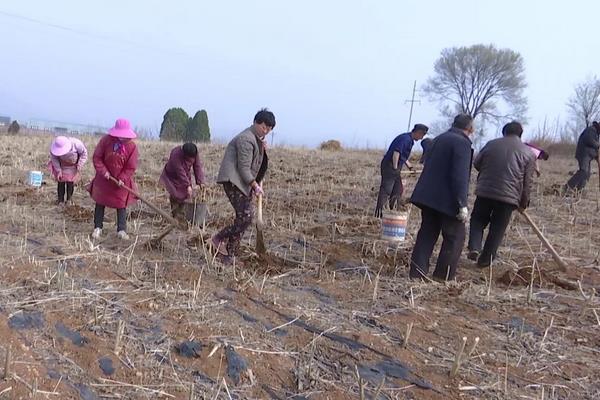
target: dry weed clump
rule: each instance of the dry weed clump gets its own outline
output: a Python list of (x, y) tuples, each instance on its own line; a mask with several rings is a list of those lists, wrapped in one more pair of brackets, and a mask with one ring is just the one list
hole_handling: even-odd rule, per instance
[(329, 141), (322, 142), (319, 147), (320, 150), (329, 151), (339, 151), (343, 150), (341, 142), (337, 140), (327, 140)]

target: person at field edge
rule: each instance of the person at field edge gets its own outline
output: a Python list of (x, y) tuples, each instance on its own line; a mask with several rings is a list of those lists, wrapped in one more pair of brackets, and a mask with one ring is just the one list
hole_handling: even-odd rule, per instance
[[(514, 121), (505, 125), (502, 131), (503, 137), (489, 141), (476, 156), (473, 165), (475, 169), (479, 171), (475, 193), (476, 198), (471, 215), (468, 248), (468, 258), (477, 262), (478, 266), (482, 268), (489, 267), (496, 258), (497, 251), (502, 241), (513, 211), (518, 208), (521, 212), (529, 206), (531, 188), (536, 158), (530, 148), (521, 141), (523, 130), (522, 125), (518, 122)], [(482, 243), (484, 230), (489, 224), (489, 231), (482, 251)]]
[(169, 159), (164, 167), (160, 177), (160, 181), (163, 185), (169, 194), (172, 216), (183, 221), (185, 217), (185, 202), (191, 200), (194, 193), (191, 176), (191, 172), (193, 168), (196, 186), (201, 187), (205, 184), (205, 180), (202, 162), (196, 144), (188, 142), (171, 150)]
[(465, 238), (465, 224), (468, 218), (467, 202), (473, 151), (470, 137), (474, 131), (474, 125), (472, 117), (466, 114), (460, 114), (455, 117), (451, 129), (434, 139), (427, 150), (427, 158), (422, 172), (411, 196), (411, 202), (421, 210), (421, 223), (411, 257), (409, 277), (413, 279), (425, 279), (428, 273), (431, 254), (441, 232), (443, 240), (433, 275), (434, 279), (442, 281), (454, 279)]
[(428, 130), (427, 126), (423, 124), (416, 124), (411, 132), (404, 133), (398, 136), (393, 140), (383, 158), (380, 165), (381, 177), (381, 182), (374, 215), (379, 218), (382, 216), (384, 206), (387, 200), (390, 210), (395, 209), (400, 206), (400, 200), (403, 193), (403, 185), (401, 175), (401, 171), (404, 164), (411, 170), (412, 166), (408, 160), (415, 141), (420, 140), (425, 136)]
[(566, 192), (573, 191), (582, 191), (586, 185), (591, 175), (591, 160), (598, 160), (600, 144), (599, 136), (600, 134), (600, 124), (594, 120), (593, 125), (586, 128), (581, 134), (578, 140), (575, 156), (578, 162), (579, 170), (569, 179), (564, 188)]
[(129, 239), (126, 229), (126, 207), (134, 203), (138, 199), (128, 191), (123, 186), (136, 190), (136, 186), (133, 177), (138, 165), (138, 150), (134, 140), (138, 136), (131, 128), (130, 122), (125, 119), (117, 119), (114, 126), (102, 137), (97, 145), (93, 155), (93, 163), (96, 172), (89, 188), (92, 199), (96, 202), (94, 216), (94, 230), (92, 234), (92, 239), (98, 239), (102, 235), (105, 207), (115, 208), (117, 212), (117, 236), (123, 240)]
[(88, 153), (86, 148), (82, 141), (72, 137), (58, 136), (53, 139), (50, 149), (50, 159), (48, 166), (52, 175), (57, 182), (57, 204), (61, 205), (65, 205), (65, 194), (66, 196), (66, 202), (71, 204), (74, 191), (74, 186), (80, 179), (80, 173), (88, 159)]
[(212, 237), (211, 242), (225, 263), (229, 263), (237, 253), (242, 236), (252, 222), (253, 215), (252, 200), (253, 195), (263, 195), (263, 189), (261, 183), (266, 173), (268, 166), (268, 158), (266, 152), (266, 143), (265, 138), (276, 125), (274, 113), (266, 109), (261, 109), (255, 116), (252, 125), (233, 138), (227, 145), (217, 178), (217, 183), (222, 184), (224, 191), (235, 211), (235, 219), (232, 224), (224, 228)]
[(534, 155), (535, 159), (535, 173), (538, 178), (541, 174), (538, 163), (538, 160), (542, 160), (547, 161), (549, 158), (549, 153), (543, 149), (533, 144), (529, 143), (524, 143)]

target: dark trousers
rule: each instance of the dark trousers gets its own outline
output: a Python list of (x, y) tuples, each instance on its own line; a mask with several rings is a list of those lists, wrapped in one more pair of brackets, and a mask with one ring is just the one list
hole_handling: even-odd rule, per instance
[(423, 207), (421, 211), (422, 221), (413, 250), (411, 258), (410, 272), (409, 274), (410, 278), (422, 278), (428, 274), (430, 258), (441, 231), (443, 240), (442, 244), (433, 275), (437, 280), (452, 280), (455, 276), (459, 259), (464, 244), (465, 236), (465, 225), (456, 218), (447, 215), (427, 207)]
[(392, 162), (383, 160), (380, 167), (381, 171), (381, 182), (375, 212), (375, 217), (381, 217), (385, 203), (389, 201), (389, 208), (392, 210), (399, 207), (401, 197), (403, 193), (403, 185), (400, 173), (400, 167), (396, 170), (393, 169)]
[(568, 189), (580, 191), (583, 190), (591, 176), (591, 163), (592, 159), (588, 157), (583, 158), (578, 160), (579, 169), (569, 180), (566, 185), (565, 189)]
[[(489, 266), (496, 257), (497, 251), (503, 239), (505, 231), (510, 221), (511, 216), (516, 206), (504, 202), (481, 197), (477, 197), (475, 201), (473, 210), (471, 215), (468, 248), (471, 251), (481, 252), (477, 263), (482, 266)], [(482, 250), (483, 232), (489, 224), (489, 231)]]
[(241, 239), (244, 233), (252, 223), (253, 216), (252, 199), (252, 195), (247, 196), (234, 185), (230, 183), (224, 183), (223, 186), (225, 192), (229, 200), (235, 211), (235, 220), (232, 224), (222, 229), (216, 236), (219, 241), (228, 240), (227, 249), (229, 255), (234, 255), (237, 253)]
[(170, 197), (170, 199), (171, 213), (174, 218), (179, 220), (181, 221), (185, 221), (185, 202), (179, 200), (173, 197)]
[(74, 192), (74, 182), (58, 182), (57, 189), (58, 201), (62, 203), (65, 202), (65, 192), (66, 194), (66, 201), (70, 201)]
[[(105, 210), (105, 206), (96, 203), (94, 215), (94, 224), (95, 228), (103, 229), (103, 225)], [(117, 231), (126, 231), (127, 217), (126, 208), (117, 209)]]

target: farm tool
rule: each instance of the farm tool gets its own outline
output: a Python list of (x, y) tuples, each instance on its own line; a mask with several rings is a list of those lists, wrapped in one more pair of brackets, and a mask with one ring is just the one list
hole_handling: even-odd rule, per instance
[(256, 252), (259, 256), (264, 257), (267, 253), (263, 235), (263, 225), (264, 227), (262, 207), (263, 199), (262, 194), (259, 194), (257, 200), (257, 212), (256, 235)]
[[(162, 210), (158, 207), (152, 203), (139, 193), (131, 188), (122, 184), (121, 187), (144, 203), (168, 222), (171, 225), (168, 227), (156, 237), (151, 239), (144, 244), (148, 247), (153, 248), (158, 246), (163, 238), (167, 236), (174, 228), (187, 229), (187, 227), (184, 228), (182, 223), (178, 221), (170, 215)], [(108, 178), (116, 184), (120, 184), (118, 180), (111, 176), (112, 177)]]
[(528, 223), (539, 238), (542, 243), (551, 254), (555, 262), (559, 268), (563, 272), (567, 270), (567, 265), (565, 262), (541, 231), (534, 222), (528, 214), (524, 210), (520, 212), (521, 214)]
[(600, 156), (597, 160), (598, 169), (599, 185), (599, 194), (597, 195), (596, 202), (596, 212), (599, 212), (600, 210)]

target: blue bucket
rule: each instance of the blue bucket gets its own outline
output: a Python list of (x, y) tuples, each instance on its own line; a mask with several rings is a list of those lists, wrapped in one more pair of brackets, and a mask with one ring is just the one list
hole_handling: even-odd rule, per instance
[(28, 184), (31, 186), (36, 187), (40, 187), (42, 183), (43, 179), (43, 173), (40, 171), (29, 171), (28, 176)]

